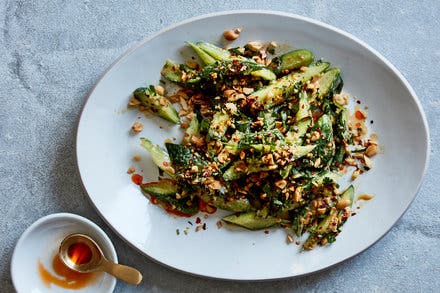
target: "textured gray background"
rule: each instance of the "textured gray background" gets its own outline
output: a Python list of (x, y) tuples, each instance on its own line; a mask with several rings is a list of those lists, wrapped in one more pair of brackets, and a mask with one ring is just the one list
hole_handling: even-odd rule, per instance
[[(440, 169), (439, 141), (440, 105), (438, 73), (440, 54), (440, 1), (396, 1), (386, 4), (380, 3), (389, 1), (301, 1), (266, 1), (242, 0), (237, 4), (215, 1), (133, 1), (130, 5), (121, 1), (46, 1), (4, 1), (0, 2), (0, 95), (0, 231), (0, 292), (13, 291), (10, 276), (10, 258), (17, 239), (27, 226), (42, 216), (57, 212), (77, 213), (93, 220), (107, 232), (114, 242), (121, 262), (134, 265), (144, 272), (144, 281), (136, 288), (118, 282), (116, 292), (140, 291), (155, 292), (187, 291), (192, 292), (216, 291), (221, 292), (264, 291), (353, 291), (440, 292), (440, 265), (439, 246), (440, 234), (440, 201), (436, 184)], [(424, 183), (415, 201), (399, 222), (382, 240), (362, 254), (329, 270), (305, 277), (281, 281), (246, 283), (209, 280), (176, 272), (148, 260), (119, 239), (104, 223), (94, 211), (81, 187), (74, 159), (75, 142), (74, 135), (80, 111), (88, 92), (107, 67), (121, 54), (142, 39), (171, 24), (195, 15), (224, 10), (245, 8), (279, 10), (312, 17), (343, 29), (362, 39), (378, 50), (396, 66), (410, 82), (422, 101), (431, 129), (431, 163)]]

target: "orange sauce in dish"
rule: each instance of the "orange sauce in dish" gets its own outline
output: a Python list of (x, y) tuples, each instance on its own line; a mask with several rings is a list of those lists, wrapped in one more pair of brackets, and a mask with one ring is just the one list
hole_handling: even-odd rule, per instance
[(92, 258), (92, 252), (90, 248), (86, 244), (79, 242), (71, 245), (68, 249), (68, 255), (71, 260), (76, 264), (79, 265), (88, 263)]
[[(53, 259), (52, 264), (52, 268), (55, 274), (52, 273), (44, 267), (40, 260), (38, 263), (38, 269), (40, 277), (44, 284), (49, 288), (53, 284), (59, 287), (70, 289), (80, 289), (92, 284), (98, 280), (102, 273), (100, 272), (84, 273), (80, 273), (73, 270), (69, 268), (63, 263), (58, 254), (56, 254)], [(85, 258), (80, 259), (84, 260)]]

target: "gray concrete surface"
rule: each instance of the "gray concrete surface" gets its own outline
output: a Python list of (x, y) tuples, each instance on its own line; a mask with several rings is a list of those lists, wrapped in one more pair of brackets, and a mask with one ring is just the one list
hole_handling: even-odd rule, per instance
[[(440, 219), (439, 215), (440, 203), (437, 186), (440, 170), (439, 140), (440, 124), (440, 93), (438, 68), (440, 64), (440, 1), (257, 1), (253, 0), (227, 1), (178, 0), (160, 1), (48, 1), (3, 1), (0, 6), (0, 155), (0, 292), (13, 292), (10, 276), (10, 259), (15, 243), (27, 226), (42, 216), (57, 212), (77, 213), (91, 219), (104, 228), (114, 242), (121, 262), (134, 265), (144, 271), (144, 281), (137, 287), (118, 283), (115, 292), (280, 292), (297, 291), (326, 292), (439, 292), (440, 282)], [(430, 124), (432, 149), (430, 166), (424, 183), (414, 203), (393, 229), (381, 240), (367, 251), (331, 269), (305, 277), (279, 281), (248, 283), (209, 280), (179, 273), (152, 262), (134, 250), (115, 235), (96, 214), (81, 188), (74, 157), (75, 142), (74, 135), (80, 111), (88, 92), (103, 72), (119, 55), (142, 39), (171, 24), (195, 15), (230, 9), (263, 9), (284, 11), (312, 17), (343, 29), (364, 40), (388, 58), (407, 78), (421, 99)]]

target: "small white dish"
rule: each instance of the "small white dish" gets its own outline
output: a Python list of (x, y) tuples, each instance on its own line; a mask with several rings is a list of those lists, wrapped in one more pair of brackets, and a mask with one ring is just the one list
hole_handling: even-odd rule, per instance
[[(93, 204), (104, 219), (120, 236), (146, 255), (163, 264), (188, 273), (217, 278), (240, 280), (259, 280), (285, 278), (307, 274), (330, 267), (364, 251), (387, 233), (403, 214), (415, 197), (423, 178), (429, 157), (429, 138), (428, 125), (420, 102), (410, 85), (394, 66), (376, 51), (355, 37), (329, 25), (304, 17), (280, 12), (258, 11), (231, 11), (211, 14), (190, 19), (163, 30), (127, 52), (108, 70), (93, 89), (83, 110), (77, 132), (77, 160), (82, 182)], [(231, 46), (242, 45), (250, 41), (270, 41), (312, 50), (316, 59), (323, 58), (341, 69), (344, 82), (344, 91), (362, 101), (361, 107), (368, 106), (369, 129), (378, 135), (380, 145), (384, 147), (384, 151), (373, 159), (374, 168), (354, 182), (356, 194), (366, 193), (374, 195), (374, 199), (365, 204), (344, 226), (343, 231), (332, 245), (301, 254), (299, 246), (286, 244), (286, 233), (280, 229), (271, 231), (268, 236), (262, 232), (217, 229), (216, 223), (222, 215), (218, 213), (206, 219), (207, 230), (195, 233), (187, 218), (175, 218), (167, 214), (159, 207), (149, 203), (138, 187), (132, 183), (126, 171), (132, 163), (147, 182), (157, 180), (158, 172), (149, 155), (140, 145), (139, 137), (143, 136), (162, 146), (165, 139), (181, 137), (181, 128), (159, 118), (144, 117), (135, 111), (126, 111), (129, 97), (135, 88), (159, 82), (161, 68), (167, 59), (184, 63), (185, 41), (205, 41), (220, 45), (219, 40), (224, 29), (242, 27), (243, 31)], [(138, 135), (130, 135), (129, 131), (134, 121), (144, 123), (143, 131)], [(141, 155), (141, 162), (133, 162), (133, 155)], [(187, 236), (181, 232), (191, 229)]]
[(40, 276), (38, 267), (40, 261), (44, 268), (56, 276), (52, 268), (52, 261), (57, 253), (61, 241), (68, 235), (74, 233), (81, 233), (89, 235), (99, 244), (107, 258), (117, 263), (117, 254), (111, 241), (102, 229), (89, 220), (78, 215), (67, 213), (58, 213), (42, 217), (27, 228), (18, 241), (13, 253), (11, 263), (11, 273), (13, 284), (18, 293), (25, 292), (39, 293), (50, 292), (76, 292), (80, 293), (93, 292), (113, 292), (117, 280), (113, 276), (104, 273), (94, 282), (80, 289), (72, 290), (59, 287), (53, 284), (49, 286), (45, 284)]

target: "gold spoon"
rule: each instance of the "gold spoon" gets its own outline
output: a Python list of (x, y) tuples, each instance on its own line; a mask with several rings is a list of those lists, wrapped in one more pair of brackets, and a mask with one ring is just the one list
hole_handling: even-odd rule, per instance
[[(140, 283), (142, 279), (142, 274), (137, 270), (131, 267), (114, 263), (106, 259), (101, 249), (95, 241), (87, 235), (81, 234), (70, 234), (62, 242), (59, 249), (59, 256), (63, 263), (68, 267), (73, 270), (81, 273), (85, 273), (99, 271), (103, 271), (108, 273), (121, 280), (130, 284), (136, 285)], [(75, 262), (69, 255), (69, 248), (75, 244), (85, 244), (90, 249), (91, 255), (87, 262), (81, 263)]]

